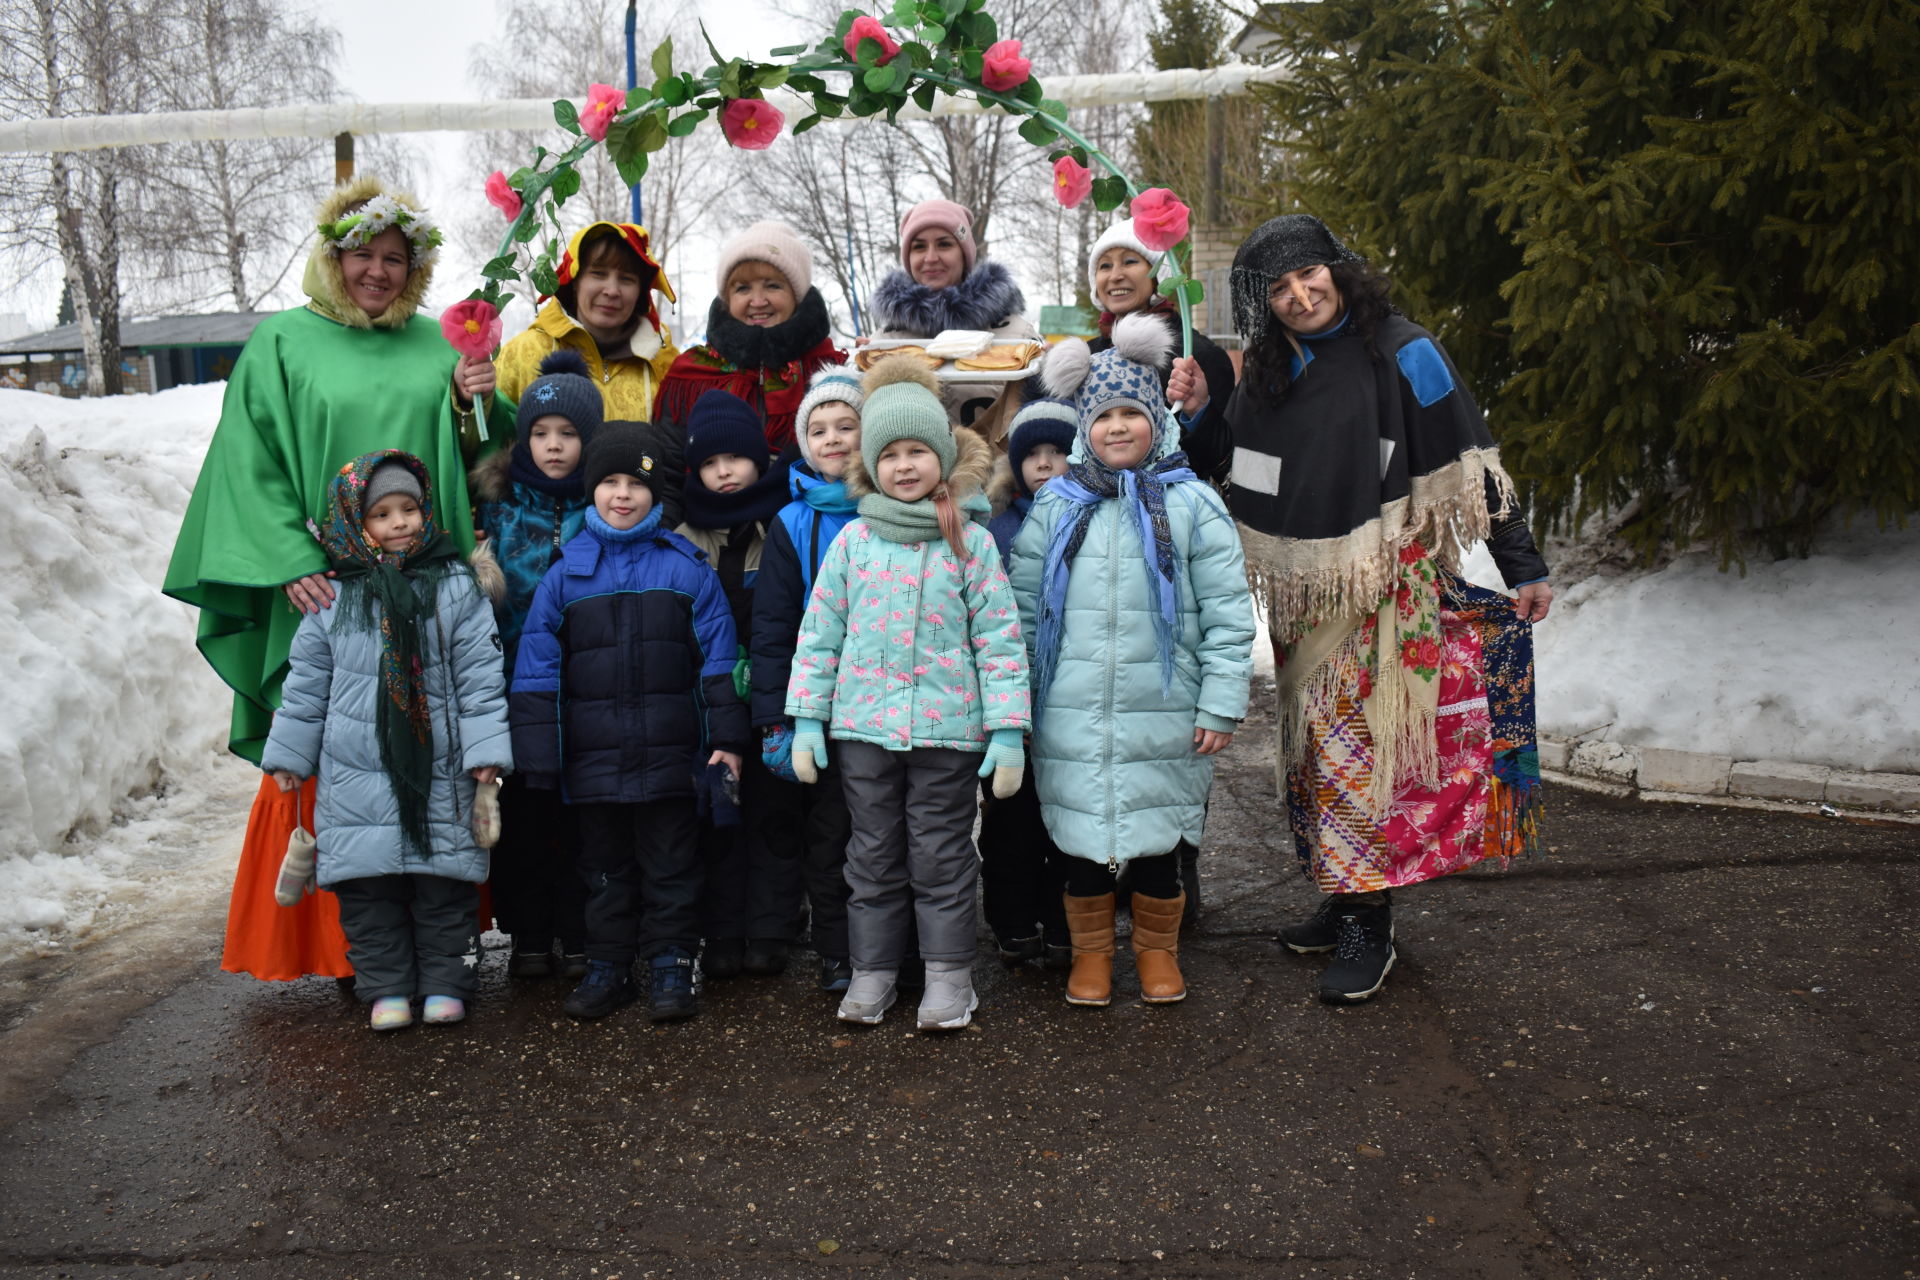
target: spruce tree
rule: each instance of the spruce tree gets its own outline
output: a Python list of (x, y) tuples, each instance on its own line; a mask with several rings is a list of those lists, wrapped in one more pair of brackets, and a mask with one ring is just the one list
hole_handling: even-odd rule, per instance
[(1598, 510), (1630, 511), (1622, 532), (1644, 554), (1705, 539), (1731, 559), (1750, 545), (1803, 555), (1829, 515), (1871, 513), (1884, 525), (1920, 508), (1920, 328), (1920, 11), (1912, 2), (1771, 0), (1667, 6), (1636, 0), (1439, 5), (1427, 0), (1331, 0), (1283, 10), (1277, 32), (1298, 76), (1270, 93), (1274, 128), (1298, 148), (1293, 191), (1391, 274), (1407, 311), (1442, 336), (1486, 407), (1509, 463), (1548, 522), (1571, 526)]

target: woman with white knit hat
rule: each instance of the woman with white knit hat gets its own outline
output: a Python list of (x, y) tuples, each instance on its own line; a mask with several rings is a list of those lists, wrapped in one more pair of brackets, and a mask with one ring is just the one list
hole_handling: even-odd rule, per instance
[(830, 318), (820, 293), (812, 286), (812, 253), (792, 228), (773, 220), (751, 225), (724, 245), (716, 273), (717, 296), (709, 311), (706, 342), (682, 353), (667, 371), (654, 406), (654, 418), (684, 425), (693, 406), (706, 391), (723, 388), (753, 406), (763, 419), (769, 448), (777, 455), (793, 443), (795, 417), (811, 376), (821, 367), (845, 363), (846, 355), (832, 343)]

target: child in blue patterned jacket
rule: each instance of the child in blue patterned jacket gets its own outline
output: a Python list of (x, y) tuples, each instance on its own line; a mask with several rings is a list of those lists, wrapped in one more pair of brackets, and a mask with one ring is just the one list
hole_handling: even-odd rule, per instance
[(794, 657), (785, 711), (794, 718), (793, 767), (809, 783), (828, 761), (826, 737), (831, 734), (853, 823), (847, 859), (852, 980), (838, 1013), (843, 1021), (876, 1024), (892, 1004), (911, 917), (928, 974), (917, 1022), (921, 1030), (964, 1028), (977, 1005), (970, 972), (975, 953), (977, 859), (972, 840), (975, 776), (993, 776), (996, 795), (1013, 795), (1024, 773), (1023, 736), (1030, 722), (1025, 653), (1013, 598), (989, 532), (962, 513), (986, 507), (979, 495), (991, 468), (991, 448), (973, 432), (951, 430), (932, 376), (911, 356), (882, 359), (866, 376), (860, 455), (848, 468), (847, 491), (860, 495), (859, 518), (846, 525), (818, 570)]

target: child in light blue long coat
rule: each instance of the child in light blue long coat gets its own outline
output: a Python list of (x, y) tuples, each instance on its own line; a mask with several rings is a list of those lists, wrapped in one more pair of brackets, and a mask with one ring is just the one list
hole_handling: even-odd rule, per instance
[(427, 1023), (459, 1022), (478, 983), (478, 885), (488, 877), (488, 857), (471, 827), (477, 788), (512, 766), (502, 654), (492, 607), (454, 545), (434, 524), (431, 483), (424, 464), (410, 454), (391, 450), (360, 456), (330, 483), (328, 527), (317, 531), (340, 581), (333, 603), (304, 617), (294, 638), (282, 700), (262, 756), (262, 767), (287, 792), (317, 773), (316, 882), (336, 893), (360, 999), (370, 1004), (373, 1029), (392, 1030), (412, 1023), (412, 996), (423, 996)]
[(1145, 1002), (1172, 1003), (1185, 997), (1176, 944), (1186, 898), (1180, 882), (1179, 845), (1200, 842), (1216, 753), (1228, 746), (1247, 705), (1254, 621), (1239, 538), (1220, 497), (1188, 468), (1155, 371), (1171, 360), (1171, 336), (1151, 316), (1134, 315), (1114, 325), (1112, 348), (1094, 355), (1076, 339), (1051, 350), (1040, 374), (1047, 394), (1074, 399), (1078, 428), (1067, 474), (1047, 482), (1014, 542), (1011, 576), (1033, 660), (1035, 718), (1032, 757), (1044, 821), (1056, 845), (1069, 856), (1065, 906), (1074, 955), (1067, 995), (1073, 1004), (1103, 1006), (1110, 1003), (1116, 885), (1124, 865), (1132, 887), (1133, 944)]

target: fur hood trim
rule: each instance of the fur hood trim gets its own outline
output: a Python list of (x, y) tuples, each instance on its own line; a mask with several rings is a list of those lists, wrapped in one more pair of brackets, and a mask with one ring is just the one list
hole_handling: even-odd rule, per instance
[(507, 598), (507, 585), (505, 575), (494, 552), (491, 539), (482, 539), (468, 558), (468, 564), (472, 571), (478, 588), (489, 601), (497, 605)]
[(470, 469), (468, 476), (470, 494), (475, 502), (502, 502), (508, 500), (511, 493), (511, 447), (492, 450)]
[(999, 328), (1008, 318), (1025, 313), (1026, 300), (1004, 264), (991, 260), (979, 264), (956, 285), (936, 289), (916, 283), (903, 269), (890, 272), (875, 289), (870, 302), (876, 330), (905, 332), (930, 338), (948, 329), (991, 330)]
[[(964, 503), (966, 499), (984, 492), (993, 470), (995, 452), (983, 437), (969, 429), (961, 428), (954, 431), (956, 446), (956, 461), (951, 475), (944, 478), (950, 494), (956, 504)], [(877, 490), (865, 468), (863, 459), (857, 452), (850, 457), (845, 477), (846, 492), (850, 498), (856, 499)]]
[[(432, 281), (432, 264), (412, 268), (405, 286), (379, 317), (372, 317), (348, 298), (339, 261), (324, 239), (317, 239), (306, 264), (302, 287), (316, 310), (347, 327), (394, 329), (403, 328), (417, 312)], [(417, 210), (425, 206), (410, 193), (391, 189), (376, 176), (360, 176), (336, 188), (315, 211), (313, 223), (332, 223), (344, 216), (350, 207), (384, 193)]]
[(1015, 499), (1021, 495), (1008, 457), (999, 453), (994, 459), (992, 472), (986, 491), (991, 507), (992, 514), (997, 517), (1011, 507)]

